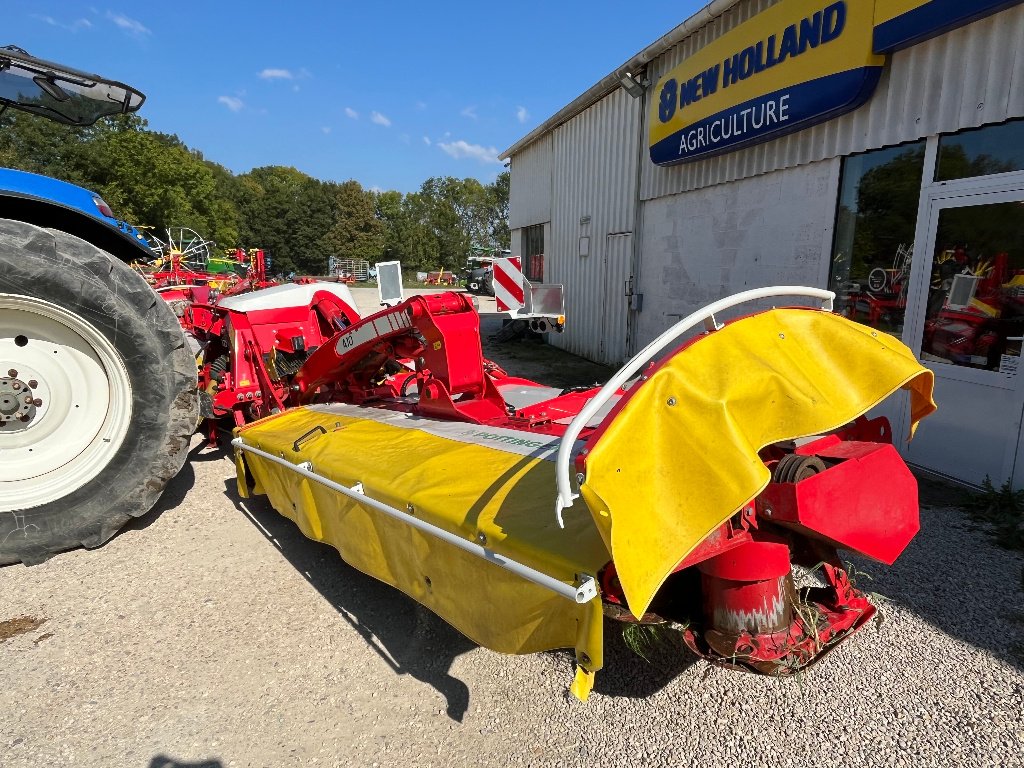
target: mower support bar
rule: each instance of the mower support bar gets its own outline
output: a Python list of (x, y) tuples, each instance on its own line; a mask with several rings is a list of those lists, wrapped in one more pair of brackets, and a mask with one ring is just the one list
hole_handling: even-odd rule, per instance
[(545, 588), (575, 603), (583, 604), (597, 598), (596, 580), (590, 575), (580, 574), (578, 586), (568, 584), (449, 532), (365, 495), (359, 483), (354, 489), (342, 485), (314, 472), (308, 462), (296, 465), (282, 458), (245, 443), (242, 438), (236, 438), (231, 442), (235, 448), (258, 456), (288, 469), (319, 484), (441, 540), (470, 554), (511, 572), (530, 582)]
[(835, 293), (821, 289), (797, 286), (778, 286), (750, 290), (722, 299), (682, 319), (649, 344), (616, 373), (588, 403), (571, 422), (561, 440), (556, 462), (556, 483), (557, 487), (556, 514), (559, 526), (564, 528), (562, 510), (570, 506), (579, 495), (572, 492), (569, 470), (572, 448), (583, 429), (612, 396), (653, 357), (697, 325), (704, 324), (705, 332), (712, 332), (721, 328), (714, 315), (746, 302), (769, 298), (787, 296), (799, 296), (821, 300), (823, 311), (832, 312)]

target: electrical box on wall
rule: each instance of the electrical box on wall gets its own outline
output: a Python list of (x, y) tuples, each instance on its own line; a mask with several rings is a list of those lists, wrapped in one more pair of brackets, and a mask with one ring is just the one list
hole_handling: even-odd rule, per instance
[(634, 285), (634, 280), (631, 276), (625, 283), (624, 290), (624, 294), (629, 300), (629, 311), (641, 312), (643, 303), (643, 293), (634, 293), (633, 287)]

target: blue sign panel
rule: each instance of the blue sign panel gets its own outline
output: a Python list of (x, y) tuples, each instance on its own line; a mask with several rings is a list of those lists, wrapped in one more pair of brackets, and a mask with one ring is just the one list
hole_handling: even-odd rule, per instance
[(1009, 7), (1019, 4), (1022, 0), (885, 0), (876, 3), (876, 25), (874, 39), (874, 49), (876, 53), (886, 53), (904, 48)]

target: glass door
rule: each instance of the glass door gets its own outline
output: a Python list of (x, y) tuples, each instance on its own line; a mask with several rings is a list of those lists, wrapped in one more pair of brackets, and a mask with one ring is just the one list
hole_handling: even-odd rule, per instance
[(904, 340), (918, 354), (921, 362), (935, 372), (938, 412), (922, 423), (917, 439), (902, 448), (909, 462), (979, 485), (987, 476), (997, 486), (1014, 476), (1024, 401), (1023, 371), (1018, 374), (1024, 325), (1024, 188), (972, 192), (962, 186), (958, 194), (940, 188), (928, 193), (926, 237), (918, 250), (911, 282)]

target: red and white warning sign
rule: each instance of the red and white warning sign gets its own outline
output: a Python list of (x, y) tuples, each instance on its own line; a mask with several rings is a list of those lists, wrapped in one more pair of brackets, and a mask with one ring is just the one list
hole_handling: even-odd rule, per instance
[(503, 312), (510, 311), (514, 312), (523, 308), (525, 303), (525, 293), (524, 286), (525, 278), (522, 270), (521, 257), (495, 258), (492, 263), (493, 273), (493, 279), (492, 283), (498, 311)]

